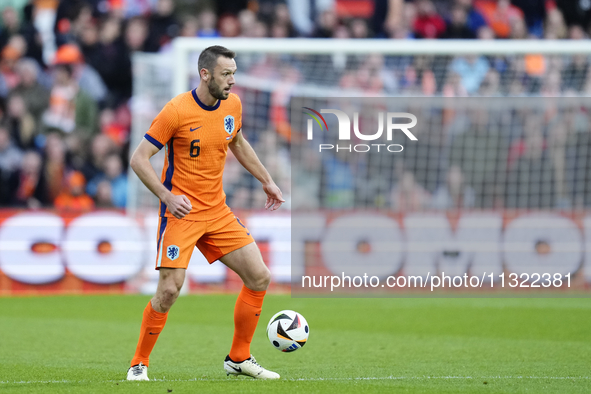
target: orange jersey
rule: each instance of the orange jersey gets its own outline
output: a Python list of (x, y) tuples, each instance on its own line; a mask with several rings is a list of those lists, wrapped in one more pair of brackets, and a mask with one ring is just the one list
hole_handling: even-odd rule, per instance
[[(222, 177), (229, 143), (242, 128), (242, 110), (240, 98), (235, 94), (230, 94), (227, 100), (219, 100), (215, 106), (207, 106), (200, 101), (195, 90), (181, 94), (169, 101), (155, 119), (145, 137), (150, 142), (160, 149), (166, 147), (166, 157), (161, 179), (165, 187), (176, 195), (184, 194), (191, 201), (192, 210), (184, 219), (196, 221), (202, 221), (216, 219), (231, 211), (225, 203), (226, 197), (222, 185)], [(165, 204), (161, 203), (159, 216), (172, 217)]]

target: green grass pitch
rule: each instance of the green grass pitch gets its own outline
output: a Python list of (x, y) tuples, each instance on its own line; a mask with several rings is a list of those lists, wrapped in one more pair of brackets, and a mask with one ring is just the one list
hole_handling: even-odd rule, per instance
[[(144, 296), (79, 296), (0, 298), (0, 392), (5, 393), (234, 393), (299, 393), (390, 392), (423, 393), (591, 393), (591, 299), (293, 299), (288, 296), (268, 295), (252, 349), (259, 363), (283, 375), (279, 381), (256, 381), (251, 378), (227, 378), (221, 366), (232, 342), (232, 314), (235, 295), (193, 295), (181, 297), (171, 311), (167, 324), (152, 355), (149, 373), (151, 382), (127, 382), (123, 380), (136, 344), (142, 311), (149, 298)], [(282, 309), (293, 309), (305, 315), (311, 328), (308, 344), (301, 350), (286, 354), (273, 349), (265, 335), (266, 324), (272, 315)]]

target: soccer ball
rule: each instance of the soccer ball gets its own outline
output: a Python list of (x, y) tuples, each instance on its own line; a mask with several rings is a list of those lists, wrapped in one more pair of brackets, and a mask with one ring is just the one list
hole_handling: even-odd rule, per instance
[(273, 347), (284, 352), (291, 352), (297, 350), (305, 345), (309, 335), (309, 327), (305, 318), (300, 314), (294, 311), (288, 310), (284, 310), (277, 313), (271, 318), (267, 327), (267, 335)]

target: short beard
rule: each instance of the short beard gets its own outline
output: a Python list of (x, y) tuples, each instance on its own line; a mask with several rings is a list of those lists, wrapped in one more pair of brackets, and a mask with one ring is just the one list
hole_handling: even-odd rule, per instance
[(213, 77), (207, 84), (209, 92), (213, 97), (219, 100), (224, 100), (228, 98), (227, 96), (224, 96), (224, 92), (214, 80)]

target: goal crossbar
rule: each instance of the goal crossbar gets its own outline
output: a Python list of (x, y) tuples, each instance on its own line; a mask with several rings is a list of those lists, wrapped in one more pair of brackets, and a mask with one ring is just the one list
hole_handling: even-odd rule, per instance
[(173, 79), (173, 96), (185, 92), (190, 78), (188, 52), (197, 52), (213, 45), (222, 45), (238, 53), (248, 52), (253, 53), (328, 54), (351, 54), (378, 53), (386, 55), (466, 55), (470, 54), (493, 55), (508, 55), (531, 54), (551, 55), (570, 54), (591, 54), (591, 44), (586, 40), (433, 40), (413, 40), (367, 39), (354, 40), (348, 39), (263, 39), (240, 38), (207, 39), (183, 37), (178, 37), (173, 42), (173, 58), (176, 70)]

